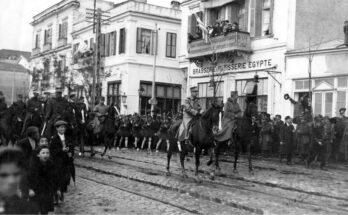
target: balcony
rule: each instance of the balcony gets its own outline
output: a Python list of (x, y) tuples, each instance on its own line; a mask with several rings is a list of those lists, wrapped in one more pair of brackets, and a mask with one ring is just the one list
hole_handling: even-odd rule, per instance
[(192, 42), (188, 44), (189, 50), (189, 54), (188, 58), (193, 59), (211, 55), (214, 53), (221, 53), (239, 51), (249, 53), (251, 53), (250, 34), (247, 32), (243, 32), (237, 31), (239, 32), (232, 32), (226, 35), (222, 35), (210, 38), (210, 42), (209, 40), (207, 44), (204, 39), (197, 40)]
[(38, 55), (41, 51), (42, 50), (38, 47), (33, 49), (32, 50), (32, 56)]
[(44, 44), (43, 48), (43, 52), (46, 52), (51, 50), (52, 48), (52, 44), (50, 43), (46, 43), (48, 44)]
[(67, 38), (60, 38), (58, 41), (58, 47), (61, 47), (67, 45)]

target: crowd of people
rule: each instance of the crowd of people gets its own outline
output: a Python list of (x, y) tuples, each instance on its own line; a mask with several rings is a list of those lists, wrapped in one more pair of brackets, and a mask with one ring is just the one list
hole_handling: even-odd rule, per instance
[[(232, 32), (236, 32), (240, 31), (239, 26), (237, 22), (230, 23), (229, 20), (223, 20), (221, 21), (217, 20), (214, 25), (211, 25), (207, 26), (207, 33), (209, 38), (216, 37), (222, 35), (226, 36), (227, 35)], [(195, 33), (196, 34), (189, 34), (189, 42), (191, 42), (195, 40), (198, 40), (203, 38), (203, 34), (202, 30), (198, 27), (197, 26)]]
[[(199, 103), (197, 86), (191, 90), (192, 97), (185, 100), (182, 110), (175, 114), (168, 113), (164, 114), (142, 115), (135, 113), (131, 115), (120, 115), (116, 104), (106, 105), (105, 100), (102, 96), (93, 109), (87, 108), (84, 97), (76, 98), (76, 94), (64, 99), (61, 89), (57, 89), (54, 99), (49, 96), (41, 97), (36, 91), (33, 98), (24, 103), (22, 95), (18, 95), (18, 100), (8, 108), (0, 91), (0, 131), (1, 143), (16, 146), (0, 150), (0, 176), (2, 191), (0, 188), (0, 210), (10, 213), (22, 212), (46, 214), (54, 209), (54, 205), (64, 200), (64, 194), (75, 175), (74, 159), (76, 146), (80, 156), (85, 156), (85, 145), (90, 145), (90, 156), (95, 156), (98, 152), (93, 147), (97, 145), (104, 145), (104, 151), (98, 154), (113, 159), (109, 153), (111, 149), (132, 148), (138, 150), (145, 149), (149, 152), (154, 149), (158, 151), (168, 151), (172, 140), (168, 132), (173, 124), (181, 123), (178, 134), (184, 128), (181, 133), (183, 142), (189, 141), (190, 136), (188, 132), (192, 116), (198, 116), (201, 111)], [(346, 137), (348, 120), (345, 114), (346, 109), (340, 108), (340, 117), (331, 118), (320, 116), (312, 117), (305, 113), (292, 119), (288, 115), (283, 123), (281, 115), (277, 115), (272, 119), (268, 113), (261, 113), (251, 116), (250, 139), (253, 153), (268, 157), (278, 157), (280, 161), (286, 158), (286, 164), (291, 165), (295, 156), (308, 167), (316, 159), (320, 164), (320, 168), (325, 169), (327, 163), (347, 161), (347, 141)], [(225, 113), (222, 113), (222, 130), (216, 134), (227, 132), (231, 142), (238, 141), (232, 138), (231, 133), (236, 125), (234, 120), (242, 114), (236, 99), (237, 93), (233, 91), (225, 106)], [(19, 203), (22, 207), (15, 207), (14, 202)], [(180, 134), (174, 137), (180, 139)], [(223, 120), (228, 118), (232, 120)]]

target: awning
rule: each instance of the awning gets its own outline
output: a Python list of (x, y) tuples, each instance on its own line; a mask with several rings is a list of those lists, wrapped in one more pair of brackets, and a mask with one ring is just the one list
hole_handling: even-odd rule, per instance
[(231, 3), (235, 1), (238, 1), (236, 0), (206, 0), (208, 1), (201, 2), (201, 6), (204, 8), (211, 8), (220, 7), (226, 4)]

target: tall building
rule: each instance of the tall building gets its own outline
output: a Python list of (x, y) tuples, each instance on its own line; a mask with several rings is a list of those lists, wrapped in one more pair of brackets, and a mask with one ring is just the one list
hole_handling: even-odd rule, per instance
[[(155, 95), (157, 102), (156, 109), (158, 113), (175, 112), (179, 110), (182, 98), (186, 93), (186, 81), (185, 71), (179, 68), (179, 49), (181, 42), (180, 38), (181, 32), (181, 12), (178, 5), (175, 1), (170, 8), (162, 7), (149, 4), (145, 1), (131, 1), (122, 1), (106, 12), (105, 14), (110, 17), (107, 25), (103, 25), (101, 31), (101, 54), (102, 60), (101, 64), (102, 70), (99, 77), (101, 85), (101, 95), (105, 97), (108, 104), (115, 104), (122, 114), (133, 114), (134, 112), (149, 113), (151, 109), (149, 102), (152, 95), (152, 83), (154, 71), (154, 63), (156, 66), (155, 91)], [(79, 47), (88, 47), (93, 50), (95, 38), (91, 24), (86, 22), (74, 23), (75, 28), (72, 34), (74, 41), (74, 53), (78, 52)], [(75, 69), (83, 71), (81, 73), (93, 72), (93, 68), (88, 68), (88, 63), (84, 66), (77, 62)], [(155, 57), (156, 52), (156, 63), (154, 62)]]
[[(230, 91), (238, 91), (240, 105), (244, 109), (246, 96), (254, 86), (255, 76), (258, 81), (258, 107), (260, 112), (267, 112), (272, 114), (293, 115), (295, 107), (288, 101), (284, 100), (283, 95), (288, 92), (296, 101), (301, 96), (295, 93), (295, 75), (290, 75), (286, 61), (286, 53), (295, 50), (303, 49), (311, 45), (326, 41), (343, 38), (342, 27), (343, 22), (348, 18), (348, 2), (341, 0), (328, 1), (302, 0), (187, 0), (182, 2), (181, 7), (183, 15), (182, 22), (182, 39), (180, 59), (180, 68), (188, 70), (188, 86), (199, 86), (199, 96), (203, 105), (208, 108), (214, 92), (219, 99), (226, 101)], [(300, 76), (305, 77), (308, 70), (302, 71)], [(208, 28), (208, 37), (204, 27)], [(314, 99), (312, 105), (316, 103)]]
[[(73, 60), (72, 55), (72, 43), (73, 39), (71, 34), (74, 30), (74, 23), (82, 21), (85, 21), (86, 13), (86, 8), (93, 8), (94, 2), (93, 0), (63, 0), (46, 9), (33, 17), (31, 24), (33, 27), (33, 35), (31, 59), (31, 67), (33, 70), (33, 74), (32, 89), (37, 89), (42, 92), (47, 91), (53, 93), (56, 87), (62, 87), (66, 89), (69, 87), (74, 87), (72, 83), (71, 86), (64, 86), (67, 82), (66, 80), (71, 78)], [(112, 8), (114, 4), (106, 1), (98, 0), (98, 7), (105, 9)]]

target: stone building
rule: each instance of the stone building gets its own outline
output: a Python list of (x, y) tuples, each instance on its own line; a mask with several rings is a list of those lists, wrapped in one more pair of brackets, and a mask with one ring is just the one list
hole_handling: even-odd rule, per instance
[[(293, 115), (293, 107), (289, 101), (284, 100), (283, 95), (287, 93), (294, 97), (294, 89), (289, 81), (293, 70), (288, 70), (286, 58), (286, 53), (295, 50), (299, 50), (322, 41), (328, 41), (342, 38), (342, 24), (348, 17), (348, 11), (347, 2), (342, 0), (327, 1), (319, 0), (226, 0), (184, 0), (181, 6), (183, 15), (182, 22), (182, 38), (180, 60), (180, 68), (188, 70), (188, 86), (199, 86), (199, 97), (207, 109), (214, 92), (219, 99), (226, 101), (230, 91), (238, 90), (240, 107), (245, 108), (245, 98), (254, 84), (255, 77), (258, 77), (258, 107), (260, 112), (267, 112), (271, 114)], [(199, 26), (200, 20), (208, 30), (210, 37), (205, 33), (205, 29)], [(305, 78), (306, 74), (302, 71), (301, 75)], [(295, 95), (295, 100), (299, 98)]]

